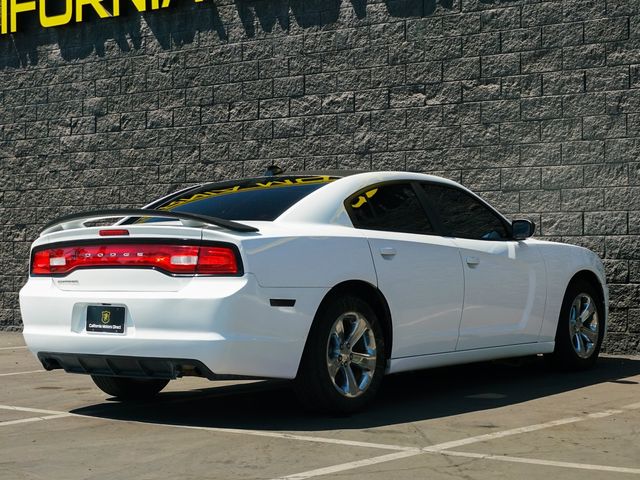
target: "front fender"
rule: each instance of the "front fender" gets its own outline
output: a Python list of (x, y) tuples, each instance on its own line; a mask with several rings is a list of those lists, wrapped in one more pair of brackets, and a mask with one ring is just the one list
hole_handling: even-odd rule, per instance
[(547, 301), (543, 323), (540, 334), (539, 342), (554, 341), (557, 328), (557, 324), (562, 304), (566, 290), (570, 282), (576, 274), (585, 271), (591, 272), (599, 280), (603, 293), (605, 308), (605, 330), (608, 313), (609, 297), (604, 266), (597, 254), (583, 247), (558, 243), (539, 241), (535, 241), (535, 244), (540, 251), (544, 259), (547, 272)]

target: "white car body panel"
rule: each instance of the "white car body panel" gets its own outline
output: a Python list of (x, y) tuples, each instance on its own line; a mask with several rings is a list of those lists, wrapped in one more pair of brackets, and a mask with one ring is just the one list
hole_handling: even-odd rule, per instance
[(455, 243), (459, 246), (464, 268), (464, 311), (461, 323), (457, 350), (465, 350), (537, 342), (542, 324), (546, 300), (546, 269), (541, 255), (535, 246), (525, 241), (490, 241), (456, 238)]
[[(585, 271), (590, 272), (600, 280), (604, 298), (606, 316), (608, 317), (609, 295), (604, 267), (598, 256), (586, 248), (570, 245), (533, 239), (526, 240), (535, 245), (541, 253), (544, 260), (547, 272), (547, 305), (544, 319), (539, 338), (541, 342), (554, 340), (558, 318), (565, 290), (569, 282), (578, 272)], [(605, 321), (605, 330), (608, 325)]]
[(464, 278), (458, 250), (453, 240), (437, 236), (363, 230), (363, 234), (369, 238), (378, 278), (378, 287), (385, 295), (394, 321), (393, 350), (394, 357), (405, 357), (446, 352), (455, 350), (458, 337), (464, 292)]
[(555, 342), (536, 342), (534, 343), (513, 345), (457, 351), (431, 355), (425, 355), (394, 359), (391, 359), (387, 373), (397, 373), (416, 370), (470, 363), (508, 358), (550, 353), (554, 350)]
[[(523, 241), (488, 241), (355, 229), (343, 204), (346, 198), (372, 184), (397, 180), (438, 182), (463, 189), (455, 182), (423, 174), (402, 172), (371, 172), (344, 177), (312, 192), (271, 222), (246, 221), (242, 223), (259, 228), (259, 232), (236, 232), (217, 227), (186, 227), (175, 221), (126, 225), (132, 239), (163, 239), (226, 242), (238, 247), (245, 274), (237, 277), (173, 277), (151, 269), (79, 269), (62, 278), (31, 277), (19, 294), (26, 342), (32, 353), (49, 352), (199, 360), (216, 374), (292, 379), (296, 376), (306, 339), (321, 302), (334, 286), (354, 280), (378, 289), (389, 306), (393, 339), (388, 367), (390, 373), (415, 369), (552, 351), (560, 308), (569, 280), (580, 271), (592, 272), (601, 282), (607, 308), (608, 296), (602, 263), (595, 253), (579, 247), (530, 239)], [(84, 324), (88, 305), (104, 304), (126, 307), (125, 334), (87, 333)], [(50, 233), (38, 238), (32, 246), (92, 239), (99, 243), (98, 226)], [(271, 306), (270, 299), (294, 299), (295, 306)], [(476, 257), (481, 263), (471, 268), (465, 258)]]
[(283, 287), (330, 288), (342, 282), (352, 280), (361, 280), (372, 285), (376, 285), (376, 276), (367, 241), (355, 229), (338, 226), (300, 225), (269, 225), (265, 222), (252, 222), (252, 225), (260, 225), (260, 235), (244, 238), (241, 243), (245, 269), (255, 274), (260, 285), (267, 287)]
[[(328, 290), (311, 288), (262, 289), (252, 274), (238, 278), (196, 278), (178, 292), (78, 292), (64, 292), (55, 287), (49, 278), (32, 278), (21, 292), (22, 316), (26, 320), (23, 332), (26, 342), (32, 352), (52, 352), (188, 359), (200, 360), (217, 374), (237, 375), (276, 378), (294, 378), (307, 334), (318, 306)], [(86, 332), (84, 323), (87, 305), (105, 304), (126, 307), (125, 335)], [(296, 298), (296, 303), (294, 308), (274, 308), (269, 305), (269, 298)]]

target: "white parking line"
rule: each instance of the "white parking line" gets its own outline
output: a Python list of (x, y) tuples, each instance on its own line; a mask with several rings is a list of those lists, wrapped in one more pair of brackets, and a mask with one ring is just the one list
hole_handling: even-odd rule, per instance
[(69, 415), (73, 415), (73, 414), (66, 412), (49, 410), (33, 408), (24, 407), (20, 407), (7, 405), (0, 405), (0, 410), (8, 410), (24, 412), (37, 413), (56, 415), (60, 415), (64, 414)]
[(410, 457), (422, 454), (421, 450), (416, 449), (406, 451), (398, 452), (381, 456), (365, 459), (318, 469), (291, 475), (280, 477), (276, 480), (303, 480), (314, 477), (333, 474), (353, 469), (377, 464)]
[(61, 414), (39, 417), (33, 417), (22, 419), (7, 421), (0, 422), (0, 427), (19, 424), (36, 422), (61, 418), (72, 416), (72, 414), (68, 413), (61, 413)]
[[(411, 447), (347, 440), (322, 437), (300, 435), (278, 432), (212, 427), (184, 425), (155, 423), (129, 420), (116, 420), (101, 418), (104, 420), (116, 421), (149, 426), (157, 426), (225, 433), (237, 434), (290, 440), (358, 447), (365, 448), (388, 450), (405, 451), (419, 451), (419, 449)], [(0, 405), (0, 410), (10, 410), (57, 415), (64, 415), (85, 418), (99, 418), (86, 415), (82, 415), (65, 412), (4, 405)]]
[[(453, 451), (448, 449), (531, 432), (591, 419), (604, 418), (630, 410), (640, 409), (640, 402), (618, 408), (521, 427), (440, 443), (422, 448), (346, 440), (322, 437), (300, 435), (278, 432), (169, 424), (122, 420), (104, 419), (105, 420), (153, 426), (158, 426), (254, 436), (348, 446), (396, 451), (395, 453), (359, 460), (280, 477), (276, 480), (304, 480), (315, 477), (322, 476), (424, 454), (436, 454), (517, 463), (522, 463), (618, 473), (640, 474), (640, 469), (633, 468), (563, 462), (488, 454)], [(45, 416), (4, 422), (0, 422), (0, 426), (66, 417), (97, 418), (85, 415), (81, 415), (65, 412), (5, 405), (0, 405), (0, 409), (49, 414)]]
[(440, 444), (424, 448), (423, 450), (431, 453), (458, 447), (474, 443), (493, 440), (509, 436), (527, 433), (562, 425), (579, 422), (590, 419), (599, 419), (622, 413), (626, 410), (630, 410), (640, 408), (640, 403), (629, 405), (620, 409), (613, 409), (597, 412), (575, 417), (570, 417), (563, 419), (511, 429), (453, 441)]
[(42, 369), (38, 370), (28, 371), (18, 372), (4, 373), (0, 374), (0, 377), (9, 376), (21, 375), (26, 374), (41, 373), (47, 371), (45, 370)]
[[(501, 431), (475, 436), (453, 441), (445, 442), (422, 448), (420, 451), (408, 450), (404, 452), (406, 456), (404, 458), (426, 453), (456, 456), (466, 456), (470, 458), (478, 458), (503, 461), (511, 461), (517, 463), (527, 463), (554, 466), (560, 466), (568, 468), (580, 468), (585, 469), (585, 464), (575, 464), (532, 459), (522, 459), (518, 457), (512, 457), (487, 454), (480, 454), (461, 452), (452, 452), (447, 450), (455, 447), (488, 441), (514, 435), (522, 434), (596, 418), (605, 418), (628, 410), (639, 409), (640, 403), (628, 405), (620, 409), (600, 411), (580, 416), (572, 417)], [(276, 479), (280, 480), (305, 479), (358, 468), (367, 465), (366, 459), (299, 473)], [(630, 473), (640, 473), (640, 469), (621, 467), (614, 467), (594, 465), (588, 465), (586, 469)], [(367, 459), (376, 464), (396, 460), (391, 454)]]
[(557, 426), (584, 421), (588, 417), (568, 417), (570, 418), (561, 419), (548, 422), (521, 427), (517, 428), (480, 435), (452, 441), (446, 442), (423, 448), (423, 451), (431, 453), (439, 452), (443, 450), (454, 448), (475, 443), (493, 440), (509, 436), (527, 433)]
[(155, 425), (159, 426), (207, 431), (222, 433), (228, 433), (273, 438), (329, 444), (387, 450), (394, 450), (406, 452), (412, 452), (419, 451), (419, 449), (412, 447), (384, 444), (364, 442), (313, 436), (300, 435), (278, 432), (226, 428), (197, 426), (170, 424), (154, 423), (134, 421), (126, 421), (129, 423), (133, 423), (151, 426)]
[(12, 350), (21, 349), (25, 349), (28, 347), (26, 346), (14, 346), (12, 347), (0, 347), (0, 351), (5, 350)]
[(609, 466), (567, 462), (548, 460), (534, 459), (519, 457), (497, 455), (476, 453), (452, 451), (440, 451), (434, 452), (442, 455), (469, 458), (475, 458), (483, 460), (491, 460), (514, 463), (518, 463), (538, 465), (577, 469), (596, 471), (601, 471), (619, 473), (624, 473), (640, 475), (640, 468), (633, 468)]

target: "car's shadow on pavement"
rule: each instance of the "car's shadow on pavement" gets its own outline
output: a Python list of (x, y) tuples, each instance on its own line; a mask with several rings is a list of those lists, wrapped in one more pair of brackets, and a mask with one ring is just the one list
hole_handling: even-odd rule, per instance
[(568, 373), (549, 371), (544, 365), (542, 359), (534, 357), (514, 363), (485, 363), (443, 368), (390, 376), (386, 378), (379, 396), (366, 411), (349, 416), (332, 416), (309, 413), (299, 403), (287, 382), (270, 381), (221, 386), (181, 392), (161, 393), (154, 402), (122, 403), (113, 400), (72, 410), (73, 414), (120, 420), (188, 426), (262, 430), (313, 431), (344, 429), (359, 429), (433, 419), (513, 405), (586, 387), (610, 382), (633, 385), (638, 382), (624, 379), (640, 374), (640, 359), (630, 359), (607, 357), (600, 359), (597, 368), (588, 371)]

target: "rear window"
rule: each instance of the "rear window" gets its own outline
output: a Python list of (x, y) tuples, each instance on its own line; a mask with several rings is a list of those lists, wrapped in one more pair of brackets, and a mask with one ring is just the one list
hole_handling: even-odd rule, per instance
[(264, 178), (212, 184), (198, 188), (169, 199), (153, 208), (159, 210), (199, 214), (230, 220), (255, 220), (272, 221), (293, 205), (310, 193), (339, 178), (328, 176), (311, 176), (307, 177), (284, 177)]

